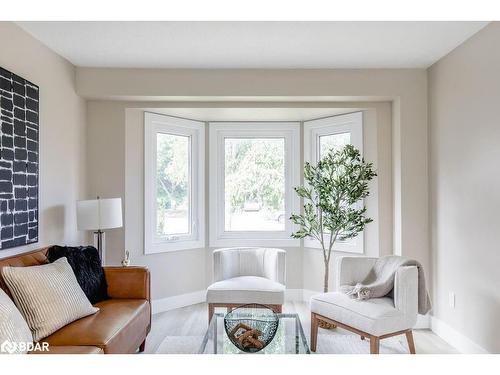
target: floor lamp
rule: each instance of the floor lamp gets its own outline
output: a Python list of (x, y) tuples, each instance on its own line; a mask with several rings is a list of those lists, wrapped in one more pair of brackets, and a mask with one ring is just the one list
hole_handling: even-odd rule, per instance
[(105, 243), (104, 230), (122, 227), (122, 207), (121, 198), (101, 199), (98, 196), (97, 199), (91, 200), (77, 201), (77, 224), (78, 230), (92, 230), (94, 234), (94, 244), (98, 250), (102, 265), (105, 261)]

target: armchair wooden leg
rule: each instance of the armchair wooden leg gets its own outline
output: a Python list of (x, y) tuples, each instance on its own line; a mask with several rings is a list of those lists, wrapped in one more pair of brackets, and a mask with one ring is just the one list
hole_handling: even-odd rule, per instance
[(273, 304), (271, 305), (265, 305), (269, 308), (275, 313), (282, 313), (282, 305), (279, 305)]
[(370, 339), (370, 354), (379, 354), (379, 345), (380, 341), (379, 337), (371, 336)]
[(310, 348), (312, 352), (316, 352), (317, 344), (318, 329), (318, 325), (319, 321), (315, 313), (311, 313), (311, 323), (310, 344), (311, 348)]
[(416, 353), (414, 341), (412, 331), (410, 330), (405, 333), (407, 339), (409, 350), (411, 354), (415, 354)]
[(208, 306), (208, 323), (210, 324), (212, 318), (214, 313), (214, 308), (213, 304), (209, 303)]
[(142, 352), (140, 353), (144, 352), (145, 348), (146, 340), (145, 338), (144, 341), (140, 344), (139, 348), (139, 352)]

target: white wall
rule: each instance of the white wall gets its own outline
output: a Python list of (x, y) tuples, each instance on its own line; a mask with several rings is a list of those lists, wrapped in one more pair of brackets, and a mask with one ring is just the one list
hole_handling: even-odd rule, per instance
[(86, 189), (86, 172), (85, 163), (86, 141), (85, 131), (86, 111), (85, 101), (75, 93), (75, 68), (68, 62), (47, 48), (13, 23), (9, 22), (0, 22), (0, 66), (40, 86), (40, 160), (39, 243), (0, 251), (0, 258), (51, 244), (77, 244), (83, 241), (84, 234), (77, 231), (75, 210), (76, 200), (84, 197)]
[[(41, 242), (33, 247), (55, 243), (75, 244), (84, 242), (85, 236), (76, 230), (74, 203), (77, 199), (89, 198), (98, 194), (103, 197), (119, 196), (125, 198), (128, 189), (138, 188), (136, 180), (127, 179), (127, 166), (139, 163), (140, 148), (127, 154), (128, 141), (133, 138), (126, 109), (152, 107), (227, 106), (231, 100), (241, 107), (260, 105), (279, 106), (281, 102), (293, 102), (298, 106), (341, 106), (341, 102), (370, 103), (363, 108), (377, 108), (372, 120), (386, 125), (377, 128), (376, 154), (382, 164), (377, 181), (378, 197), (378, 229), (368, 228), (377, 239), (368, 252), (390, 253), (394, 249), (429, 266), (427, 194), (427, 130), (426, 71), (419, 69), (385, 70), (154, 70), (128, 69), (92, 69), (76, 68), (76, 81), (74, 80), (75, 68), (26, 34), (12, 23), (1, 23), (2, 48), (1, 65), (41, 85)], [(107, 232), (108, 263), (119, 264), (125, 248), (131, 251), (138, 264), (145, 263), (167, 280), (155, 282), (154, 291), (160, 297), (197, 290), (210, 280), (209, 252), (184, 252), (183, 259), (177, 259), (175, 254), (142, 256), (140, 233), (133, 242), (122, 228)], [(289, 249), (290, 288), (322, 288), (316, 259), (320, 259), (318, 251)], [(141, 215), (140, 207), (133, 208), (125, 208), (125, 223), (129, 229)], [(194, 267), (195, 272), (174, 268), (172, 264)], [(85, 100), (75, 95), (75, 81), (77, 94), (86, 99), (91, 99), (85, 112)], [(199, 104), (177, 102), (182, 98)], [(303, 274), (301, 264), (311, 265)], [(390, 141), (397, 152), (391, 152)], [(398, 232), (393, 233), (393, 220)]]
[[(421, 261), (426, 270), (430, 267), (428, 212), (428, 183), (427, 144), (428, 140), (427, 107), (427, 75), (424, 69), (322, 70), (227, 70), (123, 69), (77, 68), (77, 92), (92, 101), (89, 105), (89, 162), (88, 169), (96, 178), (89, 178), (90, 194), (124, 196), (123, 179), (125, 169), (123, 144), (125, 117), (125, 108), (146, 107), (145, 101), (156, 102), (156, 107), (181, 107), (193, 102), (201, 103), (200, 106), (229, 105), (233, 102), (246, 103), (259, 103), (298, 102), (313, 104), (352, 101), (391, 102), (392, 114), (391, 138), (394, 152), (387, 146), (380, 151), (392, 159), (392, 207), (394, 220), (384, 224), (394, 227), (392, 245), (395, 252)], [(116, 243), (123, 249), (125, 235), (118, 230), (112, 235), (117, 237)], [(116, 176), (116, 186), (109, 182), (109, 176)], [(121, 256), (109, 254), (113, 261), (119, 261)], [(108, 144), (111, 152), (102, 152)], [(106, 100), (114, 101), (105, 104)]]
[[(479, 351), (474, 343), (491, 352), (500, 353), (500, 271), (500, 117), (499, 108), (500, 100), (500, 22), (493, 22), (429, 69), (431, 204), (433, 284), (434, 304), (433, 315), (443, 323), (467, 337), (453, 342), (466, 351)], [(451, 308), (448, 301), (450, 291), (456, 293), (456, 308)], [(450, 334), (450, 329), (445, 329), (444, 334)]]
[[(130, 251), (132, 263), (149, 266), (152, 273), (152, 293), (154, 300), (204, 290), (212, 280), (212, 249), (208, 248), (151, 255), (144, 255), (143, 220), (143, 117), (144, 109), (166, 113), (177, 113), (182, 110), (198, 120), (199, 105), (209, 106), (212, 110), (229, 106), (235, 108), (264, 105), (280, 108), (303, 108), (303, 112), (329, 109), (337, 113), (341, 107), (346, 112), (364, 108), (365, 118), (364, 147), (367, 160), (373, 161), (380, 175), (371, 185), (372, 194), (367, 201), (369, 215), (375, 219), (365, 233), (366, 254), (374, 256), (392, 253), (392, 182), (390, 145), (391, 141), (391, 106), (387, 103), (370, 103), (366, 102), (346, 103), (196, 103), (150, 102), (90, 101), (88, 107), (88, 123), (89, 149), (88, 156), (89, 190), (90, 194), (108, 197), (120, 196), (124, 198), (125, 218), (125, 228), (107, 231), (107, 263), (118, 265), (122, 258), (124, 249)], [(300, 289), (322, 290), (323, 263), (320, 250), (299, 248), (287, 248), (287, 288)], [(210, 208), (207, 201), (207, 213)]]

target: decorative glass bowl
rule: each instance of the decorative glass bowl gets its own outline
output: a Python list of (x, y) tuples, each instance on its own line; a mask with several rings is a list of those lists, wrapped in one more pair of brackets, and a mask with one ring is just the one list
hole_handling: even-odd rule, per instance
[(240, 350), (244, 352), (253, 353), (257, 352), (265, 348), (273, 339), (277, 331), (279, 323), (278, 315), (271, 309), (263, 305), (255, 304), (243, 305), (233, 310), (227, 314), (224, 319), (224, 324), (227, 335), (233, 344)]

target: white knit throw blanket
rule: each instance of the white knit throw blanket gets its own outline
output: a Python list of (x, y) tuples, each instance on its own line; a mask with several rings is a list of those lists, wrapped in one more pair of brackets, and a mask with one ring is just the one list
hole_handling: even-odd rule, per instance
[(431, 308), (431, 302), (426, 287), (424, 272), (420, 263), (414, 260), (410, 260), (399, 256), (387, 256), (377, 259), (372, 269), (367, 276), (362, 282), (355, 285), (341, 285), (339, 290), (354, 298), (362, 300), (373, 298), (378, 298), (387, 296), (394, 289), (394, 280), (396, 272), (399, 267), (410, 266), (416, 266), (418, 270), (418, 310), (419, 314), (426, 314)]

